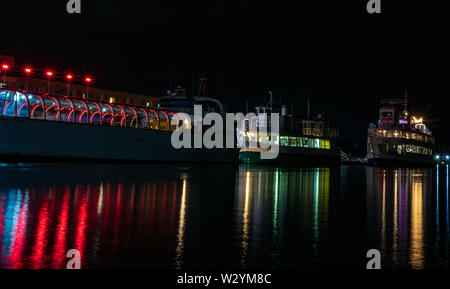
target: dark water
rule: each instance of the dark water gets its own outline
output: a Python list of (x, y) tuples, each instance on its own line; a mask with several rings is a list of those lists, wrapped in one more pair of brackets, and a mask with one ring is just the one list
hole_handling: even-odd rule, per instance
[(264, 268), (342, 268), (365, 269), (367, 250), (374, 248), (381, 250), (383, 268), (448, 268), (449, 224), (448, 167), (425, 169), (354, 167), (320, 168), (255, 168), (227, 166), (158, 165), (28, 164), (0, 164), (0, 268), (65, 268), (67, 262), (66, 253), (69, 249), (78, 249), (81, 253), (81, 268), (105, 268), (126, 267), (199, 269)]

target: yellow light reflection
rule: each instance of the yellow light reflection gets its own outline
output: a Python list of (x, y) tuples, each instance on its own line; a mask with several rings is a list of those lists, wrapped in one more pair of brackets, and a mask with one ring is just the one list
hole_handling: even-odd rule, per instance
[(97, 205), (97, 215), (101, 215), (103, 206), (104, 193), (103, 182), (100, 183), (99, 194), (100, 192), (99, 197)]
[(423, 268), (424, 264), (424, 256), (423, 223), (423, 205), (422, 196), (423, 198), (422, 189), (422, 178), (418, 177), (413, 177), (412, 184), (412, 192), (411, 215), (411, 238), (410, 257), (410, 261), (412, 268), (417, 269)]

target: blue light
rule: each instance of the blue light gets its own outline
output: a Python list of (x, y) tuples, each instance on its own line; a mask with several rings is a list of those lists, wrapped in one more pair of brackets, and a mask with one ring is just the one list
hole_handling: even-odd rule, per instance
[(436, 160), (439, 160), (440, 158), (439, 154), (438, 156), (437, 154), (435, 157)]
[(449, 160), (450, 156), (448, 155), (445, 156), (446, 160)]

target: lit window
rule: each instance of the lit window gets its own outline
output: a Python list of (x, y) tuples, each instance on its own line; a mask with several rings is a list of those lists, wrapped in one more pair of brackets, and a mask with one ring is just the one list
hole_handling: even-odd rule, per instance
[(289, 137), (289, 146), (294, 147), (296, 147), (296, 137)]
[(406, 145), (406, 152), (411, 152), (411, 145)]
[(283, 146), (288, 146), (288, 137), (286, 136), (280, 136), (280, 145)]
[(114, 103), (115, 102), (115, 98), (114, 97), (110, 97), (109, 99), (109, 103)]
[(308, 138), (302, 138), (303, 147), (308, 147)]
[(318, 139), (314, 139), (314, 148), (319, 148), (320, 146), (320, 140)]

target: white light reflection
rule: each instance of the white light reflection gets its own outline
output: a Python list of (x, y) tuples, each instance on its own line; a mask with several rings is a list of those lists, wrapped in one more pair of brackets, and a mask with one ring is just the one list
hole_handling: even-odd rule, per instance
[(183, 262), (182, 257), (184, 250), (184, 238), (186, 218), (186, 208), (187, 180), (183, 178), (182, 185), (182, 189), (181, 204), (179, 216), (179, 221), (177, 237), (177, 245), (176, 249), (175, 268), (180, 270)]

